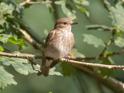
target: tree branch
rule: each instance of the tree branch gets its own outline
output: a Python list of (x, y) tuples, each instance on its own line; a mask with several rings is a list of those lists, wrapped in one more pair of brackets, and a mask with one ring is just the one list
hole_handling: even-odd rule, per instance
[(72, 65), (85, 73), (92, 77), (98, 81), (102, 84), (105, 85), (105, 86), (110, 88), (113, 92), (118, 93), (124, 93), (124, 83), (121, 82), (111, 77), (107, 78), (102, 77), (102, 76), (95, 72), (94, 72), (87, 68), (83, 66), (76, 64), (72, 64)]
[[(62, 62), (66, 62), (81, 70), (87, 74), (91, 76), (97, 80), (101, 83), (110, 88), (118, 93), (124, 93), (124, 84), (122, 82), (115, 80), (112, 78), (105, 78), (101, 76), (97, 73), (94, 72), (87, 68), (87, 67), (91, 67), (94, 68), (92, 67), (102, 68), (114, 70), (124, 70), (124, 66), (116, 65), (108, 65), (102, 64), (92, 63), (88, 63), (79, 61), (75, 61), (75, 59), (73, 60), (74, 59), (69, 59), (61, 58), (60, 61)], [(12, 53), (0, 52), (0, 56), (12, 57), (21, 58), (28, 59), (32, 58), (41, 59), (42, 57), (42, 56), (30, 54), (24, 53)], [(41, 47), (39, 45), (29, 33), (28, 34), (26, 29), (19, 29), (22, 34), (24, 35), (24, 39), (36, 48), (40, 49)], [(95, 27), (90, 27), (87, 29), (103, 29), (105, 31), (111, 31), (114, 29), (104, 26), (98, 26), (98, 25)], [(22, 6), (35, 4), (42, 3), (40, 2), (33, 2), (30, 0), (26, 0), (20, 4)], [(117, 54), (117, 55), (121, 53), (114, 53), (112, 55), (108, 55), (111, 56), (115, 55)], [(81, 60), (85, 60), (85, 58), (80, 58), (82, 59), (78, 58)], [(90, 59), (95, 59), (95, 57), (94, 57)], [(53, 5), (54, 7), (54, 2)]]
[(124, 70), (124, 66), (120, 65), (108, 65), (104, 64), (92, 63), (83, 62), (72, 60), (67, 59), (63, 58), (61, 58), (60, 61), (65, 62), (63, 61), (73, 64), (77, 64), (83, 66), (92, 67), (95, 68), (93, 67), (102, 68), (113, 70)]
[[(66, 58), (62, 58), (61, 57), (60, 62), (68, 62), (66, 63), (70, 64), (86, 73), (87, 74), (91, 76), (97, 80), (101, 83), (115, 91), (117, 92), (115, 93), (124, 93), (124, 84), (121, 82), (112, 78), (105, 78), (99, 75), (98, 73), (94, 72), (87, 68), (88, 67), (90, 67), (95, 68), (93, 67), (104, 68), (114, 70), (124, 70), (124, 66), (116, 65), (107, 65), (103, 64), (91, 63), (82, 62), (73, 60), (65, 59)], [(42, 57), (42, 56), (30, 54), (24, 53), (12, 53), (0, 52), (0, 56), (13, 57), (17, 58), (32, 59), (32, 58), (41, 59)]]
[[(88, 67), (92, 67), (103, 68), (113, 70), (124, 70), (124, 66), (120, 65), (110, 65), (104, 64), (92, 63), (77, 61), (68, 59), (63, 58), (59, 59), (60, 61), (61, 62), (66, 62), (71, 64), (75, 64)], [(0, 56), (13, 57), (18, 58), (29, 59), (33, 58), (34, 60), (34, 58), (39, 59), (43, 58), (41, 57), (43, 56), (30, 54), (24, 53), (12, 53), (0, 52)]]
[(42, 51), (42, 50), (44, 46), (44, 42), (43, 41), (39, 41), (31, 32), (32, 32), (32, 29), (22, 20), (18, 21), (18, 22), (20, 26), (20, 28), (16, 28), (22, 35), (25, 40), (36, 49), (38, 49)]
[(41, 45), (34, 40), (27, 32), (27, 31), (24, 30), (20, 28), (19, 30), (22, 34), (24, 39), (36, 49), (41, 49)]

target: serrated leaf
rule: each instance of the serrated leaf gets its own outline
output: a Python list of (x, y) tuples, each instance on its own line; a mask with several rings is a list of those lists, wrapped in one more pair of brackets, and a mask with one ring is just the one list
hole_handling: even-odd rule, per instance
[[(28, 60), (19, 58), (11, 58), (5, 57), (1, 57), (0, 60), (1, 61), (3, 65), (8, 66), (12, 65), (15, 70), (16, 71), (21, 74), (26, 75), (28, 75), (30, 73), (35, 73), (37, 72), (33, 70), (31, 66), (31, 64), (29, 64)], [(38, 69), (37, 65), (34, 67)]]
[(17, 72), (24, 75), (28, 75), (30, 73), (34, 73), (36, 71), (33, 71), (31, 66), (28, 62), (28, 60), (19, 58), (11, 58), (10, 64), (11, 62), (11, 64)]
[(117, 37), (115, 41), (115, 45), (122, 48), (123, 46), (124, 48), (124, 38), (120, 37)]
[(56, 71), (56, 68), (54, 67), (50, 69), (49, 74), (50, 75), (63, 76), (60, 72)]
[(122, 5), (120, 4), (122, 3), (117, 3), (115, 7), (110, 7), (110, 13), (113, 20), (113, 25), (117, 27), (119, 29), (123, 31), (124, 31), (124, 17), (123, 19), (124, 15), (124, 9)]
[(15, 62), (11, 63), (14, 68), (17, 72), (21, 74), (28, 75), (27, 66), (17, 61), (15, 64)]
[(7, 17), (12, 17), (12, 14), (14, 10), (14, 8), (12, 4), (7, 4), (3, 2), (1, 3), (0, 4), (0, 25), (3, 25), (6, 21)]
[(1, 74), (0, 79), (0, 88), (2, 89), (8, 86), (9, 85), (16, 85), (18, 83), (14, 80), (13, 76), (14, 77), (13, 75), (9, 73), (1, 66), (0, 67), (0, 76)]
[(0, 12), (5, 15), (6, 14), (10, 14), (11, 15), (12, 14), (14, 10), (14, 6), (11, 4), (7, 4), (3, 2), (1, 3), (0, 4)]
[(3, 65), (8, 66), (10, 66), (11, 65), (9, 61), (9, 58), (7, 57), (0, 57), (0, 61)]
[(83, 40), (84, 42), (92, 45), (97, 48), (97, 47), (101, 46), (104, 47), (105, 45), (103, 41), (99, 38), (96, 37), (96, 36), (88, 34), (83, 34), (84, 39)]

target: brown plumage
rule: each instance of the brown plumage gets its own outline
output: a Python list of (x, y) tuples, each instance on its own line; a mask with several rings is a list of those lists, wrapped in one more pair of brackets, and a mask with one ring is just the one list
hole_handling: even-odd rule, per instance
[(74, 37), (72, 32), (71, 31), (72, 26), (70, 26), (74, 23), (73, 22), (71, 18), (61, 18), (57, 20), (55, 25), (54, 29), (50, 31), (47, 37), (45, 45), (44, 54), (45, 58), (42, 61), (41, 71), (43, 75), (47, 76), (49, 72), (49, 69), (55, 65), (56, 63), (55, 61), (60, 58), (65, 57), (67, 57), (72, 48), (73, 48), (74, 44)]

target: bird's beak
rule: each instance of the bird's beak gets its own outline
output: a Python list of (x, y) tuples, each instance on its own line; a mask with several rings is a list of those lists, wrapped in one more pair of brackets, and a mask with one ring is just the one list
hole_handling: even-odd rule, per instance
[(74, 25), (79, 24), (77, 22), (73, 22), (72, 25)]

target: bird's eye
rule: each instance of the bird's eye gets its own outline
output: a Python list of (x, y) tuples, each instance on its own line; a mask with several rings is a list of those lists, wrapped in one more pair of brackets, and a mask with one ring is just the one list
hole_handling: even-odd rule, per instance
[(65, 25), (68, 23), (64, 22), (64, 26)]

